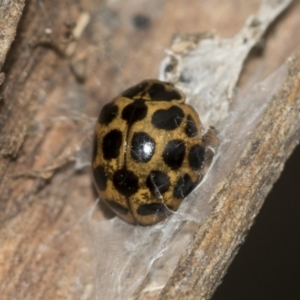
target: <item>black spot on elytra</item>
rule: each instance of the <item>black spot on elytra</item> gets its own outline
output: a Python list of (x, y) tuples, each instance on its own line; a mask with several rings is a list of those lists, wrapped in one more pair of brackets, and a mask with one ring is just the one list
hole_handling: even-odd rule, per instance
[(152, 157), (154, 153), (155, 149), (155, 143), (154, 139), (152, 139), (150, 135), (144, 132), (136, 132), (138, 133), (134, 133), (132, 140), (131, 147), (131, 155), (134, 160), (138, 162), (148, 162)]
[(185, 154), (186, 147), (184, 141), (179, 139), (175, 139), (170, 141), (169, 141), (164, 150), (163, 155), (163, 159), (164, 161), (171, 169), (176, 170), (181, 167)]
[(163, 217), (169, 215), (170, 213), (170, 208), (168, 208), (165, 204), (159, 203), (152, 203), (150, 204), (144, 204), (138, 207), (137, 212), (138, 214), (142, 216), (155, 215), (159, 217)]
[(188, 114), (186, 126), (185, 129), (185, 131), (188, 137), (194, 137), (198, 134), (198, 130), (195, 122), (193, 118), (189, 115)]
[(132, 87), (124, 91), (121, 95), (121, 96), (132, 99), (134, 97), (141, 92), (145, 91), (146, 86), (147, 88), (148, 82), (146, 81), (144, 81), (140, 83), (139, 84)]
[(132, 22), (135, 27), (141, 30), (145, 30), (149, 28), (151, 24), (151, 20), (148, 16), (141, 14), (137, 14), (132, 18)]
[(111, 121), (112, 123), (113, 119), (117, 116), (118, 111), (118, 107), (113, 103), (108, 103), (110, 104), (106, 104), (102, 109), (99, 118), (99, 123), (101, 124), (108, 125)]
[(107, 181), (108, 175), (105, 171), (104, 167), (100, 165), (93, 170), (94, 176), (94, 177), (96, 184), (100, 191), (104, 191), (106, 189), (107, 185)]
[(134, 122), (142, 120), (146, 117), (148, 108), (147, 107), (145, 104), (145, 101), (143, 100), (137, 99), (139, 100), (133, 100), (135, 101), (130, 104), (129, 104), (123, 109), (122, 114), (122, 118), (127, 121), (127, 123), (129, 126), (133, 124)]
[(116, 129), (114, 129), (106, 134), (103, 139), (102, 148), (104, 158), (108, 160), (111, 159), (116, 158), (119, 156), (120, 150), (122, 143), (122, 132)]
[(131, 171), (124, 169), (120, 169), (115, 172), (113, 176), (113, 182), (114, 186), (120, 194), (125, 195), (123, 196), (129, 197), (137, 192), (139, 188), (138, 177)]
[(118, 203), (114, 201), (110, 200), (105, 200), (105, 202), (114, 212), (118, 214), (125, 215), (129, 212), (129, 209), (125, 207), (124, 207)]
[(168, 109), (160, 109), (155, 112), (152, 117), (152, 123), (156, 128), (160, 129), (169, 130), (173, 130), (179, 127), (184, 117), (184, 113), (183, 113), (182, 109), (177, 106), (172, 106)]
[(166, 88), (165, 84), (161, 83), (153, 83), (148, 92), (151, 99), (151, 100), (156, 101), (164, 101), (181, 100), (182, 98), (179, 92), (174, 89), (168, 90), (166, 90)]
[(159, 197), (169, 189), (170, 185), (170, 181), (169, 177), (166, 173), (159, 171), (151, 171), (146, 180), (146, 184), (152, 194), (153, 195), (159, 198)]
[(196, 170), (200, 169), (204, 161), (205, 151), (204, 147), (198, 144), (191, 146), (191, 148), (188, 157), (189, 164), (192, 170)]
[(192, 180), (190, 176), (187, 174), (183, 174), (185, 175), (180, 176), (174, 188), (173, 195), (176, 198), (180, 198), (178, 199), (184, 198), (194, 189), (195, 185)]

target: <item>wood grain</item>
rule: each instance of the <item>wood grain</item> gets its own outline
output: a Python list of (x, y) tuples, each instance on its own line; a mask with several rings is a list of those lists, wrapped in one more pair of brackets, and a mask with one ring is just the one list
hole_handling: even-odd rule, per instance
[(265, 198), (282, 171), (285, 162), (299, 142), (300, 134), (300, 50), (290, 61), (287, 75), (282, 85), (269, 104), (256, 129), (238, 161), (226, 180), (218, 188), (211, 200), (216, 205), (211, 215), (198, 230), (192, 242), (185, 253), (181, 258), (174, 273), (160, 295), (159, 299), (209, 299), (218, 285), (238, 250), (262, 205)]
[[(192, 32), (216, 30), (223, 37), (232, 36), (240, 29), (248, 15), (257, 10), (260, 1), (255, 0), (244, 2), (238, 0), (201, 2), (194, 0), (187, 6), (185, 0), (151, 1), (142, 0), (116, 1), (29, 0), (25, 1), (3, 1), (0, 5), (0, 100), (0, 287), (1, 299), (93, 299), (96, 276), (92, 258), (94, 254), (88, 239), (88, 231), (82, 221), (82, 214), (94, 203), (95, 195), (92, 188), (89, 170), (74, 172), (73, 164), (65, 164), (47, 179), (20, 177), (15, 175), (25, 171), (44, 168), (63, 157), (68, 157), (87, 133), (88, 119), (81, 116), (96, 116), (102, 105), (125, 88), (143, 78), (156, 77), (159, 62), (164, 56), (164, 50), (175, 32)], [(273, 101), (236, 167), (215, 195), (217, 205), (213, 214), (199, 230), (160, 297), (162, 299), (199, 299), (199, 295), (209, 297), (220, 281), (259, 209), (267, 192), (278, 177), (281, 169), (296, 143), (299, 118), (298, 54), (290, 68), (290, 74), (283, 89)], [(294, 5), (276, 22), (266, 36), (265, 45), (257, 52), (252, 52), (240, 82), (240, 87), (246, 87), (253, 75), (259, 81), (280, 66), (290, 54), (300, 46), (300, 41), (291, 37), (291, 33), (297, 34), (300, 23), (299, 17), (300, 3), (296, 0)], [(90, 19), (80, 36), (74, 39), (73, 30), (86, 12)], [(145, 15), (149, 21), (146, 27), (133, 20), (140, 14)], [(263, 129), (272, 131), (272, 139), (265, 141), (260, 136)], [(212, 258), (201, 264), (199, 248)], [(243, 177), (243, 186), (236, 187), (235, 175)], [(105, 217), (101, 211), (97, 211), (95, 217), (100, 220)], [(251, 177), (245, 178), (243, 171), (250, 168)], [(267, 152), (272, 141), (274, 150)], [(69, 54), (70, 44), (75, 49)], [(270, 122), (275, 115), (277, 122)]]

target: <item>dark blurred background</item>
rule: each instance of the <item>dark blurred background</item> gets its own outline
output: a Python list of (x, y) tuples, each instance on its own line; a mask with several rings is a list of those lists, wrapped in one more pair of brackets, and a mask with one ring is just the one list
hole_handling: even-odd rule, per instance
[(247, 237), (245, 242), (241, 247), (222, 282), (212, 299), (215, 300), (246, 300), (250, 299), (261, 300), (277, 299), (300, 300), (300, 179), (300, 146), (298, 146), (288, 161), (280, 178), (276, 183), (267, 198), (256, 220)]

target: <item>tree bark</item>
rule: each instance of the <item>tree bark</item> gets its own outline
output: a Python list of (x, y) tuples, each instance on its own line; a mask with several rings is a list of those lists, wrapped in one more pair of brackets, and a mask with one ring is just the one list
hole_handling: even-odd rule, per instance
[[(72, 165), (64, 164), (87, 133), (89, 126), (87, 115), (95, 117), (101, 105), (141, 78), (156, 77), (159, 62), (164, 55), (163, 49), (168, 46), (171, 35), (179, 31), (190, 32), (209, 31), (214, 27), (221, 36), (228, 37), (238, 31), (249, 14), (254, 13), (260, 2), (253, 0), (243, 4), (239, 1), (213, 1), (207, 6), (194, 1), (188, 7), (185, 1), (162, 1), (130, 0), (124, 5), (118, 2), (108, 4), (101, 1), (18, 0), (1, 2), (0, 7), (0, 222), (0, 289), (1, 299), (91, 299), (94, 295), (95, 267), (93, 263), (93, 253), (87, 237), (87, 230), (81, 222), (83, 211), (87, 211), (93, 204), (95, 198), (88, 169), (75, 173)], [(298, 51), (289, 64), (289, 72), (284, 84), (269, 104), (263, 117), (235, 167), (213, 196), (216, 204), (212, 214), (198, 230), (193, 240), (161, 294), (159, 299), (209, 299), (225, 273), (251, 225), (272, 185), (279, 176), (284, 164), (299, 140), (299, 120), (300, 100), (299, 93), (300, 55)], [(279, 67), (291, 53), (300, 47), (300, 41), (290, 38), (291, 31), (296, 34), (300, 24), (299, 16), (300, 3), (296, 1), (267, 34), (264, 56), (252, 54), (240, 81), (240, 87), (247, 85), (252, 71), (260, 67), (258, 81)], [(49, 172), (38, 178), (31, 178), (17, 175), (47, 167)], [(100, 210), (94, 216), (100, 220), (105, 217)], [(266, 130), (271, 134), (268, 141), (262, 137)], [(154, 299), (159, 296), (155, 293), (147, 297)], [(205, 251), (205, 260), (201, 255)]]
[(226, 271), (237, 252), (271, 188), (282, 172), (284, 164), (298, 143), (300, 136), (300, 50), (290, 61), (286, 77), (282, 85), (273, 97), (247, 145), (238, 161), (224, 182), (218, 187), (210, 201), (217, 204), (203, 225), (200, 226), (186, 252), (181, 258), (175, 271), (160, 295), (159, 299), (209, 299), (224, 276)]

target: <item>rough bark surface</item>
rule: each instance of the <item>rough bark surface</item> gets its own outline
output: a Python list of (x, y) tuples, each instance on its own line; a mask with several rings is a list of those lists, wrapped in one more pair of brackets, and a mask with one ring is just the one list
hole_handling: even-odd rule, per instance
[[(194, 0), (187, 6), (184, 0), (153, 1), (139, 0), (109, 2), (91, 0), (85, 1), (33, 0), (21, 1), (2, 1), (0, 5), (0, 242), (0, 289), (1, 299), (89, 299), (93, 296), (94, 280), (93, 254), (86, 237), (86, 229), (81, 221), (83, 211), (87, 211), (95, 199), (88, 170), (75, 173), (72, 165), (64, 165), (53, 174), (47, 173), (41, 178), (17, 177), (22, 172), (47, 167), (72, 152), (86, 134), (87, 119), (83, 115), (95, 116), (102, 105), (123, 89), (143, 78), (156, 77), (158, 65), (173, 33), (178, 32), (216, 31), (223, 37), (231, 36), (241, 28), (248, 15), (257, 10), (260, 1), (213, 1), (200, 3)], [(290, 63), (290, 74), (278, 95), (274, 98), (239, 162), (227, 179), (214, 195), (217, 204), (212, 215), (199, 230), (159, 299), (199, 299), (199, 295), (207, 299), (220, 281), (263, 202), (265, 196), (278, 176), (299, 138), (299, 53)], [(291, 38), (291, 31), (296, 37), (300, 23), (299, 16), (300, 2), (296, 1), (274, 25), (267, 35), (262, 55), (252, 54), (240, 82), (240, 86), (246, 86), (250, 77), (255, 72), (257, 81), (265, 77), (281, 65), (290, 54), (300, 47), (300, 41)], [(260, 136), (265, 130), (271, 133), (268, 141)], [(104, 216), (99, 211), (96, 217), (100, 219)], [(238, 186), (237, 177), (243, 179)], [(205, 249), (206, 257), (200, 256)]]
[[(15, 38), (17, 26), (21, 16), (24, 6), (26, 0), (22, 0), (18, 1), (3, 1), (0, 6), (0, 26), (1, 30), (0, 35), (0, 70), (1, 70), (5, 61), (6, 56), (11, 44)], [(2, 83), (0, 79), (0, 85)]]
[(192, 242), (181, 259), (173, 275), (158, 299), (209, 299), (220, 282), (254, 220), (266, 196), (283, 169), (284, 163), (299, 142), (300, 130), (300, 50), (297, 55), (290, 60), (288, 73), (282, 86), (274, 96), (260, 122), (238, 161), (228, 177), (218, 188), (211, 200), (217, 203), (211, 215), (204, 224), (200, 226)]

